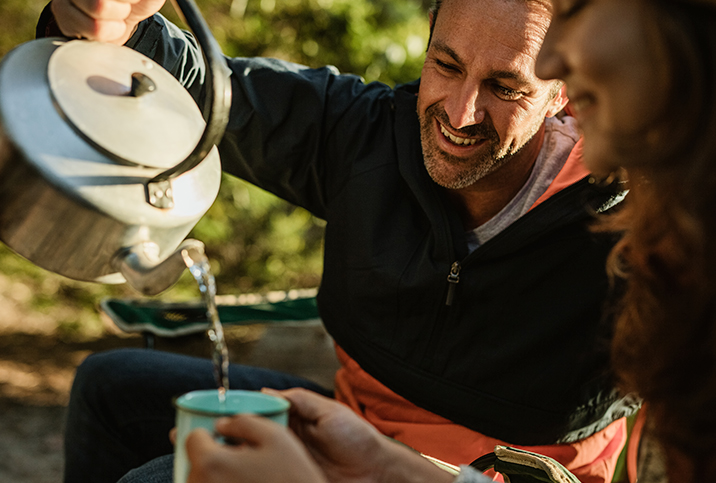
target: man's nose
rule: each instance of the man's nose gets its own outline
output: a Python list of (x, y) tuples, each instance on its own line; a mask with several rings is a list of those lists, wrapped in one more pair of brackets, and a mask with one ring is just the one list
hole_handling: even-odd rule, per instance
[(452, 92), (449, 96), (445, 104), (445, 109), (452, 127), (459, 129), (472, 125), (479, 124), (485, 119), (485, 107), (482, 102), (485, 95), (481, 91), (477, 85), (465, 85), (462, 89)]

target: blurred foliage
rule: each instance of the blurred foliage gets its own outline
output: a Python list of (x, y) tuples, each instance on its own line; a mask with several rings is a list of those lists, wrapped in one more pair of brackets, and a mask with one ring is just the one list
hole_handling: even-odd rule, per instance
[[(419, 76), (428, 35), (427, 9), (430, 0), (197, 0), (197, 4), (225, 53), (231, 56), (271, 56), (311, 66), (334, 65), (343, 72), (361, 75), (367, 82), (379, 81), (392, 85), (413, 80)], [(220, 295), (314, 287), (321, 282), (323, 222), (306, 212), (240, 180), (225, 175), (219, 198), (190, 235), (205, 242)], [(64, 333), (83, 333), (100, 331), (95, 307), (100, 298), (107, 296), (138, 296), (125, 286), (105, 286), (72, 281), (47, 272), (16, 256), (4, 247), (0, 247), (0, 272), (32, 288), (29, 302), (35, 310), (51, 312), (64, 303), (80, 309), (74, 320), (58, 320), (58, 327)], [(0, 58), (13, 47), (34, 37), (35, 23), (47, 0), (0, 0)], [(187, 271), (176, 286), (160, 296), (167, 299), (187, 299), (199, 297), (196, 286)], [(161, 12), (181, 25), (180, 19), (168, 3)]]
[(15, 46), (19, 44), (33, 39), (35, 35), (35, 26), (40, 13), (44, 5), (49, 2), (46, 0), (0, 0), (0, 58)]
[[(413, 80), (419, 76), (428, 35), (427, 8), (417, 0), (203, 0), (198, 4), (218, 41), (228, 56), (262, 56), (279, 58), (314, 67), (330, 64), (336, 66), (341, 72), (361, 75), (369, 82), (378, 80), (392, 85)], [(174, 21), (179, 20), (169, 3), (161, 12)]]

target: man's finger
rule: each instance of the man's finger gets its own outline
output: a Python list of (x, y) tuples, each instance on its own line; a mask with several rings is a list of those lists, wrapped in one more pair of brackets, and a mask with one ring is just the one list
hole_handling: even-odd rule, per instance
[(336, 410), (337, 401), (328, 398), (311, 391), (301, 388), (288, 389), (277, 393), (291, 402), (291, 412), (297, 415), (304, 420), (315, 421), (330, 412)]
[(99, 21), (88, 16), (68, 0), (54, 0), (51, 7), (54, 15), (58, 22), (58, 25), (63, 34), (69, 37), (80, 37), (89, 39), (109, 42), (117, 39), (126, 34), (127, 27), (123, 20), (117, 21)]
[(212, 436), (205, 429), (201, 428), (192, 431), (187, 437), (185, 443), (187, 457), (190, 463), (190, 472), (187, 481), (198, 481), (204, 483), (218, 482), (227, 480), (225, 464), (226, 463), (225, 448), (214, 440)]
[(191, 455), (195, 455), (202, 454), (215, 448), (219, 445), (209, 433), (209, 432), (202, 428), (198, 428), (189, 433), (185, 441), (186, 450), (191, 460)]
[(76, 9), (82, 12), (89, 17), (96, 20), (123, 21), (127, 19), (131, 13), (133, 6), (130, 2), (118, 0), (71, 0), (71, 2)]
[(277, 436), (281, 432), (286, 429), (277, 423), (266, 418), (254, 415), (238, 415), (230, 418), (223, 418), (217, 421), (216, 428), (218, 432), (224, 436), (239, 440), (243, 440), (247, 443), (254, 446), (258, 446)]

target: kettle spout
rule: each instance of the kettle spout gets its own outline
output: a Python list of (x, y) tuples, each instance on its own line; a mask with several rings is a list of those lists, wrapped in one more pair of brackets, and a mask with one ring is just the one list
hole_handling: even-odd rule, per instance
[(204, 244), (198, 240), (188, 239), (183, 241), (176, 251), (163, 260), (158, 260), (158, 247), (152, 243), (144, 243), (123, 251), (114, 260), (115, 269), (121, 273), (131, 287), (144, 295), (157, 295), (176, 283), (191, 260), (199, 260), (205, 258)]

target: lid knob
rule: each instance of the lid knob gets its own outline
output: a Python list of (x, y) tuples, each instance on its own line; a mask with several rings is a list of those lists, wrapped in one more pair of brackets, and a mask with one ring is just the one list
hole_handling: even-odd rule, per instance
[(156, 91), (156, 85), (152, 79), (148, 76), (140, 72), (136, 72), (131, 75), (131, 86), (130, 90), (129, 95), (133, 97), (140, 97), (144, 95)]

